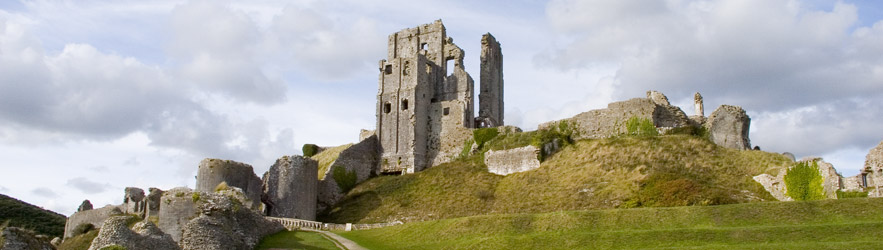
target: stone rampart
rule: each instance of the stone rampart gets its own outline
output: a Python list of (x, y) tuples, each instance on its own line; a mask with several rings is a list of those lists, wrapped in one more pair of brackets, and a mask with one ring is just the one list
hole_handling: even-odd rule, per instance
[(664, 127), (679, 127), (690, 126), (691, 122), (684, 112), (679, 108), (675, 106), (665, 105), (661, 105), (648, 98), (634, 98), (629, 100), (610, 103), (606, 109), (601, 109), (593, 110), (581, 113), (571, 118), (540, 124), (539, 129), (547, 129), (563, 121), (569, 121), (575, 124), (575, 140), (604, 138), (627, 133), (626, 123), (630, 118), (649, 119), (657, 128)]
[[(371, 136), (366, 139), (342, 151), (336, 159), (331, 164), (324, 174), (324, 178), (318, 182), (318, 210), (321, 211), (332, 206), (344, 196), (344, 192), (349, 190), (343, 190), (340, 186), (354, 185), (360, 183), (377, 174), (379, 163), (379, 145), (377, 136)], [(353, 180), (339, 180), (353, 183), (339, 183), (335, 178), (335, 170), (339, 171), (338, 178), (348, 178), (354, 176)]]
[(100, 228), (106, 219), (112, 216), (123, 214), (122, 210), (118, 206), (108, 205), (102, 208), (80, 211), (76, 212), (69, 217), (66, 222), (65, 229), (64, 238), (69, 238), (73, 236), (73, 229), (82, 224), (92, 224), (96, 228)]

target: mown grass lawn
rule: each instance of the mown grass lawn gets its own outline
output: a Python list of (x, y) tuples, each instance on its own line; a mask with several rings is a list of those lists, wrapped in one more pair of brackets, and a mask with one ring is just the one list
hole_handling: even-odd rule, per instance
[(260, 243), (256, 249), (258, 250), (277, 249), (294, 249), (317, 250), (339, 250), (334, 243), (321, 234), (316, 232), (302, 231), (283, 231), (281, 232), (264, 238)]
[(880, 233), (883, 229), (883, 198), (857, 198), (850, 199), (803, 202), (769, 202), (728, 205), (574, 211), (536, 214), (487, 215), (413, 223), (397, 226), (363, 231), (339, 232), (339, 234), (373, 250), (388, 249), (802, 249), (883, 249)]

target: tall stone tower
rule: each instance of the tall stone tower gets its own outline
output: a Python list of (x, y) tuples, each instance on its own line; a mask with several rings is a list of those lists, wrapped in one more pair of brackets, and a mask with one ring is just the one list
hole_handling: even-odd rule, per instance
[(489, 33), (482, 35), (481, 46), (481, 62), (479, 102), (479, 116), (476, 120), (476, 127), (495, 127), (504, 125), (503, 88), (503, 58), (499, 42)]
[(389, 36), (388, 41), (388, 58), (379, 62), (379, 91), (377, 97), (377, 134), (382, 148), (380, 172), (385, 174), (410, 173), (420, 171), (432, 164), (433, 160), (442, 144), (447, 140), (446, 131), (458, 128), (472, 128), (474, 120), (473, 79), (464, 69), (463, 60), (464, 51), (453, 43), (453, 39), (446, 36), (445, 28), (440, 19), (432, 23), (402, 30)]

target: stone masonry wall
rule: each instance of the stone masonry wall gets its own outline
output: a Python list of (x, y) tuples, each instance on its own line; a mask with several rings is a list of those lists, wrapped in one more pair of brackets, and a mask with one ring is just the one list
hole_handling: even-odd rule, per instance
[(535, 169), (540, 167), (540, 162), (537, 157), (539, 150), (535, 146), (529, 145), (528, 146), (505, 150), (494, 151), (492, 150), (485, 153), (485, 161), (489, 172), (500, 175), (506, 175)]
[(97, 228), (101, 227), (106, 219), (114, 215), (118, 215), (123, 214), (122, 210), (118, 206), (108, 205), (101, 208), (89, 210), (79, 211), (71, 215), (66, 221), (64, 238), (68, 238), (73, 236), (73, 229), (81, 224), (88, 223), (93, 225)]
[[(644, 119), (650, 119), (656, 127), (678, 127), (689, 126), (691, 123), (685, 113), (678, 107), (668, 105), (660, 105), (649, 98), (633, 98), (633, 99), (608, 104), (608, 108), (593, 110), (581, 113), (571, 118), (564, 120), (575, 122), (575, 140), (604, 138), (627, 132), (626, 125), (627, 121), (633, 117)], [(562, 121), (554, 121), (540, 124), (539, 129), (545, 129)]]
[(340, 186), (335, 179), (334, 174), (335, 168), (342, 168), (345, 173), (355, 174), (355, 184), (360, 183), (375, 175), (380, 171), (377, 168), (380, 159), (379, 152), (379, 144), (376, 136), (371, 136), (366, 139), (352, 146), (341, 152), (336, 160), (329, 167), (324, 174), (324, 179), (318, 182), (318, 191), (317, 206), (318, 211), (322, 211), (338, 202), (344, 195), (345, 190), (341, 190)]
[(318, 164), (315, 160), (298, 156), (284, 156), (277, 160), (264, 175), (263, 178), (265, 196), (262, 198), (265, 205), (266, 215), (276, 217), (293, 218), (309, 220), (315, 220), (317, 204), (317, 194), (318, 180), (316, 174), (318, 170)]
[(254, 210), (259, 210), (262, 191), (263, 191), (261, 179), (254, 173), (252, 166), (246, 164), (228, 160), (213, 159), (207, 158), (200, 162), (197, 175), (196, 186), (196, 191), (207, 192), (212, 193), (220, 183), (225, 182), (229, 186), (240, 188), (246, 195), (250, 201), (249, 207)]

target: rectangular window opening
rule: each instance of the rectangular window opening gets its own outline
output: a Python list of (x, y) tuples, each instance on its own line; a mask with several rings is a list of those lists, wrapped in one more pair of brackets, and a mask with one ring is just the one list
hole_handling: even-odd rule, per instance
[(407, 110), (408, 108), (408, 100), (406, 99), (405, 98), (402, 102), (402, 110)]
[(391, 74), (392, 74), (392, 66), (391, 64), (389, 65), (385, 65), (384, 69), (384, 73), (388, 75)]
[(446, 66), (447, 74), (445, 75), (451, 75), (453, 74), (455, 65), (454, 60), (447, 60), (446, 62)]
[(449, 108), (447, 107), (446, 106), (443, 110), (443, 115), (445, 116), (449, 115)]

